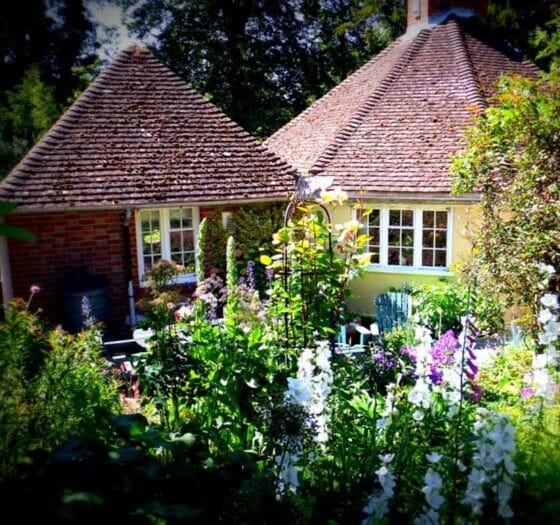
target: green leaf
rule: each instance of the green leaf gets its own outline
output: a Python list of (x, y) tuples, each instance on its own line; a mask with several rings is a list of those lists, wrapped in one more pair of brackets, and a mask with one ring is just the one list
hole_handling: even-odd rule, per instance
[(0, 236), (3, 236), (9, 238), (22, 240), (33, 241), (37, 240), (36, 236), (27, 230), (23, 228), (11, 226), (4, 223), (0, 223)]

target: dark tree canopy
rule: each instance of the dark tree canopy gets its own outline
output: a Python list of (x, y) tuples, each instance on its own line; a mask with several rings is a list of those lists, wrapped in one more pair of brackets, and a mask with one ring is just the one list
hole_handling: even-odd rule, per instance
[(2, 55), (0, 62), (0, 88), (3, 93), (21, 82), (26, 71), (35, 64), (40, 68), (42, 80), (55, 88), (58, 101), (66, 103), (80, 85), (80, 77), (72, 68), (79, 66), (85, 66), (95, 61), (96, 53), (92, 22), (88, 18), (82, 0), (21, 0), (17, 2), (0, 2), (0, 48)]
[(97, 61), (93, 26), (87, 17), (82, 0), (22, 0), (17, 2), (0, 2), (0, 49), (2, 53), (0, 63), (0, 177), (5, 175), (53, 123), (67, 105), (75, 99), (76, 93), (85, 87), (81, 73)]
[(537, 51), (533, 43), (538, 29), (544, 29), (545, 25), (553, 18), (554, 11), (560, 4), (557, 0), (490, 0), (488, 6), (488, 23), (494, 34), (513, 48), (523, 53), (529, 58), (537, 61), (539, 66), (546, 67), (548, 63), (546, 60), (536, 60)]

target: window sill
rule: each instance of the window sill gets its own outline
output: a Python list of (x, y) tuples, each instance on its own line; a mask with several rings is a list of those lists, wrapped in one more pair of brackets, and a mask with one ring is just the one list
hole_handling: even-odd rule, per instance
[(387, 273), (400, 274), (419, 275), (453, 277), (455, 274), (446, 268), (423, 268), (399, 266), (390, 266), (372, 265), (370, 264), (365, 267), (366, 272), (379, 273)]
[[(197, 283), (196, 273), (190, 273), (188, 274), (184, 274), (177, 277), (171, 285), (195, 284)], [(147, 288), (149, 285), (147, 281), (142, 281), (139, 285), (143, 288)]]

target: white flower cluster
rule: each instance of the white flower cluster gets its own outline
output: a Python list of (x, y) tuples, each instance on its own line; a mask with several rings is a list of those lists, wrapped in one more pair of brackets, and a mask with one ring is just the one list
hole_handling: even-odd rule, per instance
[(559, 306), (559, 299), (556, 294), (548, 293), (551, 278), (556, 272), (555, 268), (551, 265), (541, 263), (536, 266), (543, 277), (538, 287), (544, 292), (540, 300), (542, 307), (539, 313), (538, 321), (542, 327), (542, 331), (539, 335), (539, 343), (547, 347), (548, 359), (555, 365), (558, 356), (555, 348), (555, 344), (560, 337)]
[(379, 469), (377, 469), (375, 473), (381, 489), (376, 491), (369, 497), (366, 506), (362, 509), (366, 516), (362, 522), (362, 525), (368, 525), (372, 523), (374, 519), (384, 517), (388, 511), (388, 504), (394, 493), (394, 489), (396, 485), (396, 479), (394, 474), (392, 473), (390, 464), (394, 458), (394, 454), (387, 454), (385, 455), (380, 455), (381, 465)]
[[(284, 394), (284, 400), (287, 405), (294, 404), (302, 407), (308, 416), (308, 424), (313, 426), (315, 430), (314, 440), (319, 444), (324, 444), (328, 439), (328, 427), (330, 420), (330, 410), (327, 399), (331, 391), (333, 379), (333, 375), (330, 362), (331, 352), (328, 341), (320, 341), (316, 348), (307, 348), (303, 350), (298, 360), (298, 368), (297, 377), (287, 378), (288, 387)], [(298, 464), (303, 450), (302, 437), (286, 440), (283, 453), (275, 457), (279, 470), (279, 496), (286, 490), (296, 492), (299, 486), (297, 462)]]
[(316, 347), (304, 349), (298, 361), (297, 382), (305, 392), (294, 398), (289, 388), (286, 394), (286, 400), (292, 399), (298, 402), (307, 410), (316, 429), (315, 439), (316, 443), (325, 443), (328, 439), (328, 427), (330, 420), (330, 411), (328, 400), (331, 391), (333, 380), (333, 375), (331, 367), (331, 349), (328, 341), (320, 341)]
[(486, 500), (485, 488), (490, 488), (495, 496), (498, 506), (498, 514), (504, 518), (509, 518), (514, 515), (509, 503), (513, 488), (513, 482), (512, 477), (516, 468), (511, 456), (515, 450), (515, 433), (514, 428), (506, 414), (496, 414), (484, 408), (479, 408), (474, 425), (475, 443), (472, 469), (469, 474), (467, 487), (463, 503), (470, 506), (472, 514), (476, 516), (482, 515), (484, 504)]
[(416, 359), (415, 374), (417, 379), (413, 387), (408, 394), (408, 401), (417, 408), (413, 414), (413, 419), (418, 422), (424, 418), (424, 414), (423, 410), (428, 410), (432, 405), (431, 383), (429, 380), (430, 350), (432, 341), (430, 333), (428, 329), (417, 326), (415, 330), (415, 338), (421, 342), (416, 347)]
[(425, 484), (422, 490), (424, 492), (427, 505), (424, 509), (423, 513), (415, 518), (414, 525), (433, 525), (439, 523), (439, 511), (444, 502), (444, 498), (441, 492), (443, 482), (441, 474), (437, 471), (437, 467), (443, 457), (440, 453), (433, 452), (426, 455), (426, 460), (431, 464), (426, 473), (424, 479)]
[(550, 361), (550, 364), (555, 364), (558, 356), (555, 347), (555, 342), (559, 339), (560, 335), (559, 306), (558, 296), (555, 294), (547, 293), (541, 297), (540, 301), (542, 308), (539, 314), (538, 321), (542, 327), (542, 331), (539, 335), (539, 343), (547, 347), (548, 360)]

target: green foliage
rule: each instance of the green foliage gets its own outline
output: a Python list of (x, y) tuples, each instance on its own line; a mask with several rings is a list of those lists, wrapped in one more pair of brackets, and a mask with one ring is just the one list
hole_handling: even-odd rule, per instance
[(525, 374), (531, 369), (534, 351), (524, 345), (498, 347), (494, 352), (491, 362), (480, 368), (479, 383), (483, 388), (483, 398), (485, 402), (503, 407), (519, 407), (522, 401), (522, 392), (526, 381)]
[[(558, 5), (557, 0), (540, 0), (529, 3), (523, 0), (489, 0), (488, 5), (488, 24), (493, 35), (506, 43), (510, 51), (519, 54), (519, 49), (530, 58), (535, 59), (536, 52), (533, 45), (534, 37), (549, 21)], [(548, 60), (538, 60), (539, 66), (544, 67), (548, 65)]]
[(270, 284), (265, 272), (265, 267), (259, 263), (261, 255), (271, 253), (273, 249), (273, 236), (283, 225), (283, 216), (286, 204), (280, 203), (269, 207), (244, 207), (232, 212), (228, 225), (227, 232), (235, 239), (236, 247), (237, 272), (240, 277), (247, 277), (247, 268), (250, 263), (254, 263), (254, 273), (255, 285), (260, 295), (264, 300), (266, 291)]
[(42, 81), (38, 65), (34, 65), (25, 72), (22, 82), (6, 93), (6, 107), (0, 106), (0, 135), (1, 139), (0, 146), (0, 170), (5, 173), (23, 156), (55, 121), (61, 113), (61, 105), (55, 100), (54, 89), (48, 86)]
[[(514, 415), (518, 434), (517, 438), (518, 450), (516, 457), (516, 464), (519, 470), (518, 487), (513, 505), (517, 522), (525, 524), (552, 523), (557, 521), (560, 508), (560, 489), (558, 485), (558, 474), (560, 467), (560, 409), (558, 404), (540, 404), (530, 399), (527, 403), (529, 409)], [(538, 517), (534, 514), (531, 509), (539, 508)]]
[(342, 224), (332, 224), (325, 207), (326, 202), (334, 206), (343, 203), (344, 196), (326, 195), (323, 203), (300, 203), (286, 225), (275, 234), (274, 239), (276, 253), (272, 258), (267, 257), (260, 259), (273, 269), (277, 278), (274, 283), (272, 293), (275, 309), (274, 314), (279, 318), (284, 318), (285, 336), (287, 346), (306, 346), (313, 339), (332, 339), (345, 313), (345, 300), (348, 294), (348, 283), (359, 275), (367, 261), (362, 254), (368, 237), (360, 233), (361, 225), (357, 220)]
[[(344, 523), (379, 517), (381, 523), (412, 523), (419, 517), (434, 523), (498, 523), (509, 512), (507, 490), (514, 489), (512, 523), (554, 519), (559, 499), (556, 477), (558, 464), (558, 371), (550, 369), (555, 384), (546, 386), (534, 365), (535, 354), (521, 347), (475, 352), (477, 330), (470, 319), (463, 328), (467, 336), (461, 344), (450, 330), (435, 341), (409, 325), (390, 333), (385, 350), (372, 345), (359, 355), (340, 353), (329, 344), (331, 316), (351, 277), (358, 275), (362, 264), (360, 226), (355, 220), (342, 226), (329, 223), (324, 202), (342, 203), (343, 195), (326, 195), (321, 203), (304, 203), (276, 235), (278, 254), (262, 261), (279, 272), (270, 295), (263, 302), (247, 280), (228, 272), (228, 302), (221, 320), (197, 305), (222, 291), (205, 289), (177, 311), (166, 306), (165, 318), (147, 318), (154, 333), (145, 352), (133, 357), (141, 394), (138, 414), (107, 418), (115, 378), (103, 374), (107, 362), (99, 361), (100, 339), (95, 327), (74, 337), (59, 330), (48, 332), (26, 311), (29, 304), (21, 301), (19, 310), (7, 311), (7, 323), (0, 325), (1, 348), (18, 348), (18, 352), (0, 351), (3, 436), (0, 441), (5, 478), (0, 477), (0, 512), (36, 494), (34, 504), (23, 507), (20, 518), (59, 521), (145, 523)], [(164, 264), (153, 275), (152, 288), (165, 295), (175, 267)], [(318, 289), (331, 309), (309, 312)], [(529, 383), (547, 387), (548, 394), (520, 395)], [(510, 456), (514, 449), (513, 420), (519, 436), (514, 472)], [(229, 238), (229, 267), (234, 269), (236, 244)], [(453, 310), (444, 297), (444, 313)], [(440, 295), (429, 296), (434, 308)]]
[(253, 268), (255, 285), (261, 297), (264, 298), (270, 281), (266, 276), (264, 266), (258, 264), (261, 254), (273, 252), (272, 239), (275, 232), (282, 226), (285, 204), (281, 203), (272, 206), (242, 207), (231, 212), (226, 228), (224, 228), (221, 215), (223, 210), (219, 207), (206, 217), (207, 227), (207, 240), (205, 244), (205, 267), (206, 273), (217, 274), (225, 278), (226, 274), (226, 251), (228, 238), (233, 237), (236, 246), (235, 255), (235, 262), (237, 274), (241, 277), (246, 278), (248, 265), (255, 263)]
[[(508, 345), (495, 349), (491, 359), (481, 366), (478, 382), (482, 388), (482, 401), (489, 406), (499, 407), (509, 413), (516, 428), (516, 443), (517, 447), (515, 459), (517, 470), (517, 487), (514, 493), (513, 506), (515, 513), (515, 523), (555, 523), (560, 505), (560, 490), (557, 480), (557, 474), (560, 467), (560, 412), (557, 388), (559, 376), (557, 367), (550, 367), (547, 372), (552, 374), (552, 391), (548, 399), (536, 391), (533, 380), (535, 372), (533, 365), (535, 355), (533, 346), (519, 345)], [(534, 515), (531, 509), (539, 508), (538, 517)]]
[(33, 314), (27, 310), (29, 304), (16, 299), (5, 310), (4, 320), (0, 324), (0, 397), (1, 401), (0, 422), (3, 430), (0, 440), (0, 478), (13, 475), (39, 451), (51, 452), (72, 436), (109, 439), (108, 414), (119, 412), (118, 383), (111, 371), (111, 365), (103, 358), (99, 332), (96, 327), (72, 337), (58, 329), (50, 330)]
[(177, 277), (184, 272), (184, 267), (173, 262), (163, 259), (159, 259), (146, 273), (147, 287), (142, 298), (137, 301), (137, 306), (140, 312), (144, 315), (146, 319), (143, 323), (148, 325), (158, 330), (163, 329), (173, 321), (174, 317), (173, 311), (177, 303), (180, 302), (180, 294), (178, 289), (174, 286)]
[(473, 315), (476, 319), (477, 325), (483, 335), (492, 335), (503, 332), (503, 310), (498, 300), (477, 290), (475, 285), (456, 281), (450, 282), (442, 280), (434, 284), (417, 284), (412, 286), (414, 319), (416, 323), (431, 330), (434, 337), (438, 337), (449, 330), (453, 330), (457, 335), (461, 329), (461, 318), (466, 315)]
[(13, 211), (17, 208), (17, 204), (9, 202), (0, 202), (0, 235), (9, 238), (32, 241), (36, 241), (36, 236), (29, 231), (25, 229), (8, 225), (3, 219), (7, 214)]
[(415, 346), (416, 340), (414, 325), (409, 322), (401, 326), (396, 326), (389, 332), (383, 335), (383, 346), (386, 350), (394, 355), (399, 355), (402, 348)]
[[(560, 78), (556, 72), (557, 57), (553, 62), (550, 72), (535, 80), (515, 77), (502, 78), (493, 103), (478, 120), (476, 126), (467, 132), (465, 151), (454, 159), (452, 169), (455, 179), (455, 193), (480, 191), (482, 197), (480, 219), (471, 221), (469, 234), (474, 247), (471, 272), (479, 276), (480, 293), (501, 297), (507, 305), (517, 305), (530, 311), (535, 322), (538, 306), (535, 302), (543, 278), (538, 265), (550, 265), (556, 269), (556, 275), (550, 282), (549, 292), (558, 293), (560, 285), (558, 274), (560, 267), (560, 183), (557, 170), (560, 159), (558, 136), (560, 132)], [(553, 46), (560, 31), (560, 18), (554, 23), (555, 31), (547, 41)]]
[(451, 329), (458, 334), (461, 328), (461, 317), (467, 315), (469, 311), (474, 309), (467, 289), (462, 289), (458, 286), (441, 280), (436, 284), (423, 284), (415, 286), (413, 292), (413, 306), (416, 323), (430, 329), (436, 338)]
[(0, 62), (0, 178), (6, 175), (43, 133), (51, 126), (67, 104), (71, 103), (79, 92), (85, 88), (91, 77), (84, 77), (83, 72), (92, 68), (95, 63), (94, 35), (92, 23), (87, 18), (82, 0), (60, 0), (48, 3), (38, 0), (27, 0), (20, 10), (6, 3), (0, 6), (0, 18), (2, 25), (0, 36), (0, 47), (7, 59)]
[(199, 253), (204, 253), (204, 265), (199, 262), (198, 269), (201, 273), (198, 277), (198, 282), (204, 281), (205, 275), (215, 273), (225, 277), (226, 271), (225, 257), (228, 232), (223, 226), (222, 217), (222, 210), (218, 207), (213, 209), (211, 213), (205, 217), (201, 223), (200, 231), (204, 223), (205, 235), (204, 243), (201, 243), (200, 232), (199, 233), (199, 242), (204, 251), (199, 250)]

